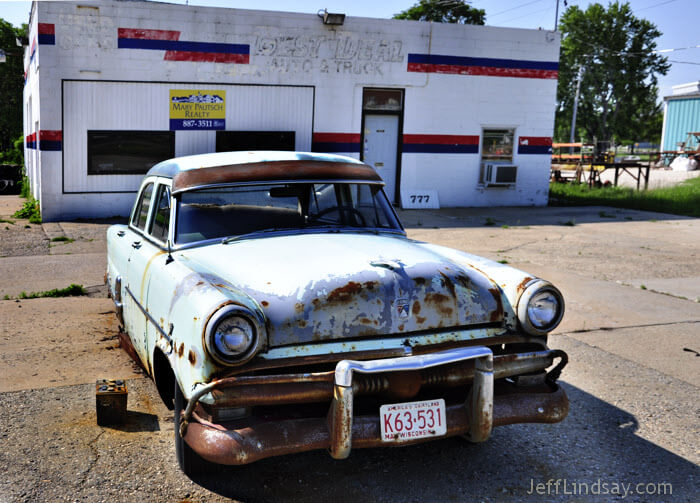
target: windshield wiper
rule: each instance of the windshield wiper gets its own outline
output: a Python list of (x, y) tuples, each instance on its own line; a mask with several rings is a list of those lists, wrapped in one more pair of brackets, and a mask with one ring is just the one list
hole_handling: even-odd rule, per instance
[(255, 235), (268, 233), (275, 232), (284, 231), (297, 230), (292, 228), (268, 228), (247, 233), (235, 236), (230, 236), (222, 239), (221, 243), (226, 244), (242, 239), (246, 239)]

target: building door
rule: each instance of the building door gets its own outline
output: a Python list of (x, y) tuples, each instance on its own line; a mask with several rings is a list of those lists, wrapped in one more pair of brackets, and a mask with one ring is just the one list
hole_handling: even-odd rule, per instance
[(386, 88), (364, 88), (363, 93), (363, 115), (362, 120), (363, 126), (361, 160), (375, 168), (385, 183), (385, 192), (392, 203), (398, 202), (400, 198), (401, 170), (401, 147), (400, 143), (402, 132), (404, 96), (404, 89)]
[(366, 114), (365, 119), (363, 157), (363, 161), (374, 168), (386, 184), (385, 190), (390, 200), (394, 202), (396, 190), (397, 158), (397, 149), (399, 129), (399, 115), (374, 115)]

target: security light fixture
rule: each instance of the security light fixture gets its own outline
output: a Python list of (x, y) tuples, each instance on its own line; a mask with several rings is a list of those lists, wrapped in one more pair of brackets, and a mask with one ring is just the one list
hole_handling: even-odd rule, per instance
[(339, 13), (329, 13), (326, 8), (322, 10), (319, 10), (318, 15), (323, 21), (323, 25), (344, 25), (345, 14)]

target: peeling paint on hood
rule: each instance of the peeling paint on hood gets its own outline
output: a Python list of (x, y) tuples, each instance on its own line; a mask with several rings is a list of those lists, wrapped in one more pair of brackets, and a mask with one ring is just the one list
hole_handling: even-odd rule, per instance
[(269, 348), (307, 342), (360, 338), (503, 321), (503, 305), (498, 287), (481, 272), (457, 264), (446, 257), (403, 237), (352, 233), (327, 233), (269, 237), (194, 248), (181, 252), (186, 265), (204, 276), (211, 274), (225, 281), (216, 288), (234, 288), (256, 300), (267, 318)]

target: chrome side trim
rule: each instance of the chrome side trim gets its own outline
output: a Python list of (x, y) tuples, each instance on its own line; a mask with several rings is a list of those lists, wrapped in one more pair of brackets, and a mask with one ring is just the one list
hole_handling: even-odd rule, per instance
[(168, 343), (172, 342), (171, 338), (167, 332), (161, 327), (159, 326), (157, 322), (144, 307), (140, 304), (135, 296), (131, 291), (127, 285), (125, 288), (125, 290), (133, 300), (135, 304), (157, 330), (160, 334)]

